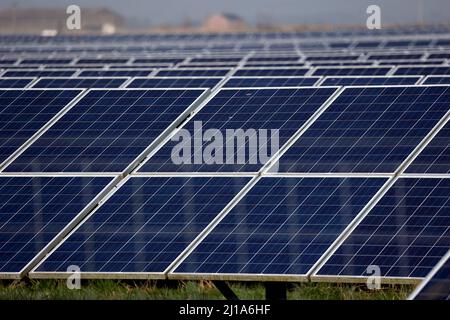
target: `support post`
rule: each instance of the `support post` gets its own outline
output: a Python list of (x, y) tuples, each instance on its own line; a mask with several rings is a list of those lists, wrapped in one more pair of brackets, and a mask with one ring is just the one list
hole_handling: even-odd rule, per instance
[(227, 300), (232, 300), (234, 301), (239, 300), (238, 296), (235, 294), (225, 281), (213, 281), (213, 283), (215, 286)]
[(287, 288), (286, 283), (282, 282), (266, 282), (265, 284), (266, 296), (266, 300), (287, 300)]

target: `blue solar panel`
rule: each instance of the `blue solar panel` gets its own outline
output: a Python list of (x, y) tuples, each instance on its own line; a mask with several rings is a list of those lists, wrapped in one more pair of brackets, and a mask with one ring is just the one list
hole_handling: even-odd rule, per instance
[(129, 70), (122, 70), (116, 69), (114, 70), (84, 70), (80, 72), (79, 77), (125, 77), (148, 76), (152, 73), (153, 69), (149, 69)]
[(45, 64), (70, 64), (72, 61), (72, 59), (24, 59), (19, 63), (22, 64), (38, 64), (36, 65)]
[(43, 78), (38, 80), (33, 86), (33, 88), (118, 88), (129, 78), (108, 78), (104, 77), (100, 78), (77, 78)]
[(266, 76), (304, 76), (309, 70), (309, 68), (262, 68), (254, 68), (238, 69), (232, 76), (261, 76), (259, 77)]
[(392, 69), (388, 67), (334, 67), (336, 68), (330, 67), (331, 68), (323, 67), (318, 67), (313, 74), (315, 76), (332, 76), (332, 75), (336, 76), (340, 75), (342, 76), (349, 75), (347, 76), (356, 75), (385, 75)]
[(425, 80), (423, 84), (450, 84), (450, 76), (428, 76)]
[(69, 77), (75, 74), (76, 70), (41, 70), (32, 69), (28, 70), (10, 70), (4, 71), (6, 72), (0, 76), (4, 77)]
[(246, 61), (251, 62), (278, 62), (276, 61), (283, 62), (297, 62), (300, 60), (300, 56), (269, 56), (265, 57), (251, 57)]
[(128, 84), (127, 88), (212, 88), (216, 86), (223, 78), (219, 77), (213, 78), (190, 78), (186, 77), (180, 78), (171, 77), (167, 78), (155, 77), (150, 78), (135, 78), (132, 82)]
[(135, 59), (133, 62), (133, 64), (137, 64), (154, 63), (168, 63), (175, 64), (183, 62), (186, 59), (184, 58), (142, 58), (140, 59)]
[(313, 86), (321, 77), (270, 77), (263, 78), (255, 77), (231, 77), (224, 85), (224, 87), (284, 87), (307, 86)]
[(249, 178), (211, 177), (134, 177), (129, 180), (112, 196), (53, 253), (37, 268), (37, 272), (65, 272), (68, 266), (74, 264), (80, 266), (81, 272), (121, 272), (126, 273), (143, 272), (150, 273), (154, 272), (162, 273), (193, 240), (222, 210), (249, 180)]
[(178, 118), (187, 111), (189, 107), (205, 90), (102, 90), (90, 91), (73, 107), (15, 160), (4, 170), (12, 172), (120, 172), (124, 170), (162, 133)]
[(162, 77), (219, 77), (227, 75), (230, 69), (168, 69), (164, 70), (159, 70), (155, 76)]
[(448, 66), (426, 66), (422, 67), (418, 66), (412, 66), (408, 67), (400, 67), (395, 71), (394, 75), (450, 75), (450, 67)]
[(125, 64), (130, 59), (79, 59), (77, 62), (77, 64)]
[(113, 179), (109, 177), (0, 177), (0, 197), (1, 201), (0, 212), (0, 279), (4, 273), (20, 273), (35, 256), (85, 208), (106, 186)]
[(450, 87), (446, 86), (422, 87), (397, 87), (347, 87), (312, 125), (287, 151), (279, 161), (279, 169), (283, 172), (368, 172), (393, 173), (445, 114), (449, 110), (448, 102), (450, 98)]
[(34, 78), (3, 78), (5, 79), (0, 78), (0, 88), (24, 88), (33, 81)]
[[(260, 129), (267, 129), (266, 140), (260, 140), (261, 144), (267, 145), (267, 157), (278, 151), (271, 149), (273, 145), (271, 129), (279, 129), (279, 146), (281, 147), (320, 107), (336, 90), (336, 88), (304, 88), (300, 89), (226, 89), (218, 92), (183, 128), (188, 131), (195, 140), (201, 130), (216, 129), (224, 136), (223, 144), (234, 144), (231, 149), (224, 150), (223, 155), (219, 155), (216, 163), (205, 162), (203, 150), (210, 142), (206, 140), (202, 140), (202, 148), (194, 148), (190, 155), (186, 155), (188, 161), (181, 163), (173, 162), (172, 153), (180, 142), (177, 138), (168, 142), (153, 156), (144, 165), (140, 171), (147, 172), (188, 172), (192, 171), (215, 172), (221, 171), (234, 172), (256, 172), (262, 167), (261, 154), (250, 154), (248, 146), (239, 145), (239, 151), (244, 155), (244, 159), (238, 158), (237, 151), (239, 142), (230, 142), (233, 137), (227, 136), (227, 130), (255, 130), (246, 132), (252, 138), (256, 138)], [(233, 159), (228, 158), (231, 154)], [(263, 139), (260, 134), (259, 139)]]
[(450, 250), (442, 259), (433, 269), (424, 281), (415, 291), (408, 299), (421, 300), (450, 300)]
[(318, 275), (337, 276), (367, 276), (367, 267), (371, 265), (379, 266), (382, 277), (414, 277), (425, 277), (447, 251), (450, 246), (450, 197), (450, 179), (414, 178), (401, 178), (389, 190), (349, 236), (318, 272)]
[(447, 123), (428, 144), (425, 148), (406, 169), (406, 173), (450, 173), (450, 122)]
[(429, 59), (450, 59), (450, 53), (432, 53), (426, 58)]
[(417, 83), (421, 78), (420, 76), (414, 77), (396, 77), (388, 76), (390, 77), (374, 76), (365, 76), (361, 77), (327, 77), (320, 85), (327, 86), (338, 86), (367, 85), (365, 86), (372, 85), (413, 85)]
[(328, 55), (324, 56), (309, 56), (304, 59), (307, 61), (323, 61), (336, 60), (343, 61), (354, 60), (358, 60), (360, 56), (358, 55), (354, 55), (352, 56), (348, 55), (344, 56), (340, 55)]
[(350, 178), (262, 178), (208, 235), (174, 272), (177, 273), (240, 274), (258, 274), (305, 275), (334, 241), (380, 188), (386, 179)]
[(79, 90), (0, 90), (0, 164), (6, 160), (11, 155), (59, 112), (73, 99), (82, 92)]
[(276, 62), (272, 63), (245, 63), (244, 67), (246, 68), (248, 67), (252, 68), (253, 67), (257, 67), (261, 68), (261, 67), (265, 68), (272, 67), (301, 67), (305, 65), (305, 63), (301, 62), (277, 62), (279, 63)]
[(192, 63), (196, 63), (223, 62), (240, 62), (242, 59), (242, 57), (209, 57), (207, 58), (193, 58), (188, 62)]
[(417, 59), (418, 60), (422, 58), (423, 54), (424, 53), (416, 54), (398, 54), (390, 53), (389, 55), (383, 54), (382, 55), (378, 54), (373, 54), (371, 55), (366, 59), (371, 60), (397, 60), (395, 59), (402, 60), (406, 60), (410, 59), (413, 60)]

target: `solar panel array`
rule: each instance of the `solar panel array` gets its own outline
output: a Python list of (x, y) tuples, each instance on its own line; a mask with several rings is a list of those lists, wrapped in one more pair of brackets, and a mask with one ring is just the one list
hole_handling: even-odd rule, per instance
[[(446, 26), (365, 31), (178, 35), (89, 36), (71, 37), (0, 36), (0, 278), (59, 278), (67, 276), (69, 266), (78, 265), (84, 278), (129, 278), (365, 282), (374, 266), (378, 268), (383, 282), (418, 282), (429, 274), (435, 276), (422, 289), (436, 288), (448, 279), (447, 267), (437, 271), (450, 247), (450, 72), (450, 31)], [(174, 150), (184, 157), (183, 163), (174, 162)], [(435, 298), (437, 288), (423, 295)], [(243, 133), (242, 146), (236, 133)], [(180, 149), (180, 142), (190, 142)]]

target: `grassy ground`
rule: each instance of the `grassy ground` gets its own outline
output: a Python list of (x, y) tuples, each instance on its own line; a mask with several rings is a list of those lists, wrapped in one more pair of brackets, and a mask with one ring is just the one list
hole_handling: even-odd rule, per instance
[[(223, 299), (223, 297), (211, 282), (185, 282), (157, 283), (148, 281), (134, 282), (129, 282), (109, 280), (83, 281), (80, 290), (69, 290), (66, 286), (65, 281), (53, 280), (41, 280), (26, 282), (0, 282), (0, 299), (201, 299)], [(338, 299), (386, 299), (390, 300), (405, 299), (412, 290), (413, 286), (386, 286), (378, 290), (367, 290), (364, 285), (353, 285), (314, 283), (307, 283), (292, 286), (288, 292), (288, 299)], [(232, 283), (231, 287), (240, 299), (264, 299), (264, 287), (260, 284)]]

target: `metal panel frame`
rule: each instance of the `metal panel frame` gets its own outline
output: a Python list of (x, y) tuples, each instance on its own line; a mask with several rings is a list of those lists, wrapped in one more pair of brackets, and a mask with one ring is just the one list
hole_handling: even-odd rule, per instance
[[(55, 79), (52, 77), (38, 77), (36, 82), (33, 82), (32, 86), (29, 88), (42, 89), (66, 89), (68, 88), (60, 87), (61, 88), (53, 87), (49, 88), (45, 87), (36, 87), (37, 83), (38, 85), (41, 80), (51, 79), (58, 80), (66, 81), (64, 80), (81, 80), (86, 79), (90, 80), (91, 78), (92, 80), (99, 79), (97, 80), (103, 79), (107, 79), (111, 80), (116, 79), (124, 80), (124, 83), (120, 84), (122, 85), (129, 79), (133, 77), (120, 76), (118, 77), (81, 77), (73, 76), (71, 77), (58, 77)], [(116, 89), (121, 87), (104, 87), (106, 88), (101, 87), (101, 88), (94, 88), (96, 89)], [(80, 87), (76, 89), (95, 89), (91, 87), (90, 87)]]

